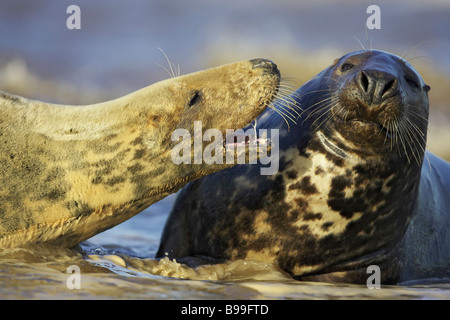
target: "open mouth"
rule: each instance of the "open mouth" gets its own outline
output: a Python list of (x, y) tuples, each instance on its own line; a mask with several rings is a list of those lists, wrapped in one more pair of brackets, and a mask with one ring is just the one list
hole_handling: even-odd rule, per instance
[(232, 135), (227, 135), (225, 140), (224, 145), (225, 148), (229, 146), (233, 147), (252, 146), (269, 146), (270, 144), (270, 139), (265, 137), (259, 137), (253, 133), (253, 134), (234, 132), (236, 133), (230, 134)]
[(246, 147), (244, 146), (253, 147), (259, 147), (257, 146), (265, 147), (270, 146), (271, 141), (270, 138), (267, 138), (267, 130), (263, 130), (262, 135), (258, 133), (257, 126), (257, 122), (255, 119), (254, 124), (250, 123), (242, 129), (234, 131), (230, 134), (227, 133), (223, 146), (224, 148), (231, 147), (231, 148), (238, 147)]

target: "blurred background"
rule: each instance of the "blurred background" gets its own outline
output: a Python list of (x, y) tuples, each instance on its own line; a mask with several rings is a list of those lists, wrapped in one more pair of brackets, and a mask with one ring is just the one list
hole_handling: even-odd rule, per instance
[[(0, 0), (0, 90), (40, 100), (66, 104), (87, 104), (115, 98), (169, 77), (160, 65), (169, 66), (159, 48), (166, 53), (172, 62), (179, 65), (183, 74), (235, 61), (259, 57), (269, 58), (276, 62), (283, 74), (296, 79), (295, 86), (299, 86), (344, 54), (361, 48), (360, 42), (367, 48), (381, 49), (406, 57), (419, 71), (431, 89), (430, 95), (431, 109), (428, 148), (450, 161), (450, 0), (417, 1), (413, 0), (379, 1), (334, 1), (330, 0), (308, 1), (280, 0), (276, 1), (236, 0), (219, 1), (213, 0), (69, 0), (38, 1), (32, 0)], [(367, 6), (377, 4), (381, 10), (381, 30), (366, 30)], [(81, 8), (81, 30), (70, 30), (66, 27), (67, 7), (74, 4)]]

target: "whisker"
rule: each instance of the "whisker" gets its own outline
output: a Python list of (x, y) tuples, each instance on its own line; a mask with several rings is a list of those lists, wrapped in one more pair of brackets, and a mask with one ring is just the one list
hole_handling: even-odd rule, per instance
[(340, 85), (341, 85), (341, 86), (345, 84), (345, 82), (341, 82), (331, 77), (324, 77), (322, 78), (332, 80), (334, 81)]
[(284, 74), (281, 78), (281, 81), (294, 82), (294, 83), (298, 81), (298, 78), (297, 77)]
[(311, 118), (316, 118), (315, 122), (321, 118), (325, 113), (329, 112), (329, 111), (333, 104), (334, 104), (338, 101), (330, 101), (319, 108), (312, 113), (307, 116), (302, 123), (308, 119)]
[(409, 61), (406, 57), (411, 51), (417, 48), (423, 44), (427, 42), (428, 41), (422, 41), (420, 42), (411, 48), (406, 51), (401, 57), (402, 61), (403, 60)]
[(288, 129), (288, 131), (290, 131), (290, 127), (289, 122), (288, 122), (283, 114), (284, 113), (282, 113), (277, 109), (270, 104), (268, 107), (273, 110), (280, 115), (285, 122), (286, 122)]
[[(160, 48), (158, 48), (159, 50), (164, 56), (165, 57), (170, 69), (170, 71), (164, 67), (158, 64), (160, 66), (169, 73), (169, 75), (173, 78), (177, 77), (176, 73), (174, 69), (175, 67), (176, 69), (175, 64), (172, 63), (169, 59), (165, 52)], [(179, 66), (178, 64), (178, 68), (179, 70)]]
[[(300, 113), (294, 109), (290, 108), (289, 107), (289, 102), (283, 98), (278, 98), (281, 99), (281, 103), (277, 104), (277, 106), (287, 114), (291, 116), (291, 117), (295, 117), (295, 116), (292, 112), (296, 113), (299, 118), (300, 114)], [(283, 104), (286, 103), (287, 103), (287, 105)]]
[(332, 88), (328, 88), (330, 89), (325, 89), (313, 90), (303, 93), (304, 92), (299, 93), (302, 95), (300, 96), (305, 96), (309, 94), (322, 92), (335, 93), (336, 91), (336, 89)]
[(338, 100), (338, 97), (336, 96), (329, 96), (331, 97), (327, 97), (311, 105), (303, 111), (311, 110), (310, 109), (315, 107), (316, 106), (321, 104), (321, 103), (335, 99)]
[[(335, 105), (327, 111), (322, 114), (319, 118), (328, 113), (328, 114), (317, 126), (317, 128), (327, 127), (329, 122), (344, 108), (340, 103), (339, 103)], [(338, 110), (334, 112), (332, 111), (334, 108), (338, 108)], [(325, 127), (324, 125), (325, 123)]]
[[(272, 109), (281, 115), (282, 115), (286, 118), (290, 120), (295, 124), (296, 124), (296, 120), (295, 120), (293, 115), (289, 113), (284, 109), (277, 108), (276, 106), (272, 106)], [(279, 106), (279, 105), (280, 104), (276, 105)]]
[(423, 131), (412, 121), (407, 117), (405, 117), (405, 120), (409, 122), (413, 127), (420, 135), (425, 141), (425, 135)]
[(168, 73), (169, 77), (173, 78), (173, 76), (168, 69), (161, 65), (162, 64), (157, 63), (156, 64), (162, 68)]
[(411, 63), (411, 61), (416, 60), (414, 59), (425, 58), (429, 59), (428, 58), (430, 57), (423, 55), (419, 56), (416, 56), (412, 58), (406, 60)]
[(413, 148), (414, 143), (413, 138), (411, 134), (410, 127), (409, 127), (407, 122), (405, 122), (402, 124), (403, 130), (406, 134), (405, 136), (405, 140), (408, 145), (408, 146), (411, 151), (412, 155), (418, 164), (420, 164), (420, 162), (417, 155), (416, 154), (416, 148)]
[(358, 40), (360, 39), (355, 36), (352, 37), (359, 43), (362, 48), (363, 51), (366, 52), (367, 52), (363, 44), (360, 40)]
[[(331, 106), (337, 102), (332, 100), (327, 103), (319, 108), (321, 110), (322, 114), (321, 114), (317, 117), (316, 118), (311, 125), (311, 127), (315, 127), (314, 126), (319, 119), (320, 119), (328, 113), (330, 113), (331, 114), (327, 116), (323, 119), (322, 120), (319, 125), (316, 126), (316, 128), (321, 128), (323, 124), (327, 121), (329, 116), (333, 117), (332, 111), (331, 113), (332, 107)], [(317, 114), (317, 110), (315, 110), (313, 115)]]

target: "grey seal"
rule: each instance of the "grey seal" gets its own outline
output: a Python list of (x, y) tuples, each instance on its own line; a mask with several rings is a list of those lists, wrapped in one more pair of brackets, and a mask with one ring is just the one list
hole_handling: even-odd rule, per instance
[(450, 276), (450, 164), (425, 150), (429, 108), (428, 95), (429, 89), (417, 71), (401, 57), (382, 51), (372, 50), (354, 52), (344, 55), (304, 85), (292, 96), (303, 110), (298, 125), (292, 125), (289, 131), (273, 110), (266, 110), (258, 120), (259, 128), (278, 128), (280, 132), (280, 171), (272, 176), (260, 176), (257, 165), (241, 165), (201, 178), (182, 189), (165, 226), (157, 256), (173, 258), (192, 257), (206, 257), (220, 260), (247, 259), (275, 262), (298, 280), (365, 283), (367, 279), (367, 266), (379, 265), (382, 283), (397, 283), (414, 279)]
[(277, 94), (281, 76), (276, 65), (267, 59), (255, 59), (235, 63), (164, 80), (114, 100), (86, 106), (72, 106), (51, 104), (2, 93), (0, 95), (0, 247), (13, 247), (45, 243), (70, 248), (85, 240), (130, 218), (158, 200), (176, 191), (190, 181), (222, 169), (229, 168), (231, 164), (174, 164), (171, 155), (174, 145), (171, 136), (178, 127), (191, 134), (195, 120), (203, 123), (203, 129), (214, 128), (223, 132), (229, 129), (239, 129), (251, 122), (267, 107)]

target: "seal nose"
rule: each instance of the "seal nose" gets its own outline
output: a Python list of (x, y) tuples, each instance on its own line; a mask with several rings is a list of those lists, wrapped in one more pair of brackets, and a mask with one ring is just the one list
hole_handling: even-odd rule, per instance
[(280, 73), (276, 64), (270, 60), (261, 58), (257, 58), (259, 59), (253, 59), (249, 61), (253, 64), (253, 68), (260, 68), (264, 69), (264, 73), (276, 74), (280, 75)]
[(369, 105), (378, 105), (387, 99), (391, 97), (396, 95), (398, 91), (398, 79), (393, 75), (387, 72), (380, 71), (376, 70), (362, 70), (357, 76), (356, 82), (359, 88), (363, 95), (364, 101)]

